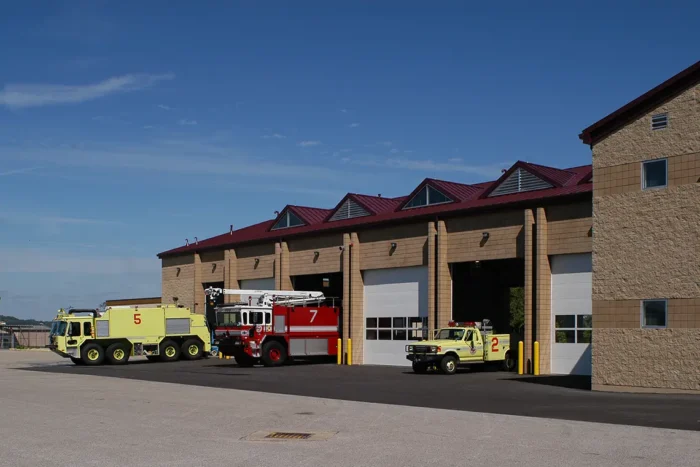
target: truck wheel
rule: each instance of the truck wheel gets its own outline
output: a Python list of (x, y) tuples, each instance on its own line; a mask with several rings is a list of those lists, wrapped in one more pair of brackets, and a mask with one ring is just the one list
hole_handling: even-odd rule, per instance
[(183, 344), (181, 350), (184, 359), (189, 360), (196, 360), (202, 358), (203, 352), (202, 344), (199, 340), (195, 339), (187, 339)]
[(127, 363), (129, 359), (129, 351), (126, 345), (120, 343), (116, 343), (108, 346), (106, 353), (106, 357), (109, 363), (116, 365), (122, 365)]
[(70, 356), (70, 360), (76, 365), (84, 365), (84, 363), (82, 359), (81, 358), (71, 357)]
[(239, 367), (246, 368), (253, 367), (255, 363), (255, 359), (244, 353), (240, 352), (235, 354), (234, 358)]
[(166, 340), (161, 343), (160, 348), (160, 360), (164, 362), (170, 362), (178, 360), (180, 356), (180, 346), (171, 340)]
[(159, 361), (160, 359), (160, 357), (158, 356), (147, 355), (146, 357), (149, 362)]
[(451, 355), (447, 355), (441, 360), (440, 367), (443, 373), (447, 375), (452, 375), (456, 373), (457, 367), (457, 359)]
[(102, 364), (104, 360), (104, 349), (99, 345), (94, 343), (90, 343), (83, 346), (81, 350), (81, 354), (83, 362), (87, 365), (93, 366)]
[(503, 363), (503, 370), (509, 372), (514, 371), (514, 370), (516, 366), (516, 361), (512, 353), (511, 352), (507, 352)]
[(283, 345), (276, 341), (271, 341), (264, 345), (261, 358), (264, 365), (269, 367), (274, 366), (280, 366), (284, 364), (287, 358), (287, 354), (286, 350)]
[(426, 373), (428, 369), (428, 365), (424, 363), (420, 363), (414, 362), (412, 364), (412, 368), (414, 372), (418, 374), (422, 374)]

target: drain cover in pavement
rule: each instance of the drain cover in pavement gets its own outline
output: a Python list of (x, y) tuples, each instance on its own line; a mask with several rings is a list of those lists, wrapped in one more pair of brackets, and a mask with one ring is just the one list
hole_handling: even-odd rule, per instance
[(257, 431), (248, 436), (243, 438), (243, 440), (252, 441), (319, 441), (328, 439), (338, 432), (277, 432)]

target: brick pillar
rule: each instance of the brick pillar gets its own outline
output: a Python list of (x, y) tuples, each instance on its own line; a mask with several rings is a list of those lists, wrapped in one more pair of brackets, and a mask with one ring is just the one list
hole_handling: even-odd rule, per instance
[(432, 330), (436, 328), (436, 298), (437, 294), (436, 285), (436, 273), (435, 275), (437, 260), (436, 241), (437, 231), (434, 222), (428, 222), (427, 245), (428, 281), (428, 329)]
[(350, 252), (351, 234), (343, 234), (343, 245), (344, 249), (341, 256), (343, 276), (343, 289), (342, 312), (342, 343), (343, 363), (346, 363), (346, 358), (347, 340), (350, 334), (349, 329), (349, 321), (351, 298), (351, 292), (350, 274), (351, 276)]
[(448, 239), (445, 221), (441, 220), (437, 222), (437, 254), (435, 267), (437, 271), (437, 294), (438, 318), (437, 327), (445, 327), (452, 318), (451, 290), (452, 280), (447, 256), (448, 246)]
[(353, 364), (362, 364), (364, 355), (364, 332), (365, 328), (364, 307), (364, 284), (362, 274), (360, 268), (360, 243), (357, 233), (351, 233), (350, 238), (351, 244), (350, 273), (351, 271), (350, 282), (351, 304), (350, 316), (350, 336), (352, 340), (352, 356)]
[(548, 241), (548, 231), (546, 214), (544, 208), (537, 208), (536, 229), (536, 263), (535, 261), (536, 287), (536, 339), (539, 343), (540, 349), (540, 356), (539, 360), (540, 374), (549, 374), (551, 371), (551, 342), (552, 330), (551, 325), (552, 321), (551, 310), (551, 271), (547, 249)]
[(205, 298), (204, 289), (202, 285), (201, 263), (201, 259), (199, 253), (194, 253), (194, 284), (193, 282), (194, 291), (193, 295), (194, 299), (194, 305), (193, 309), (194, 313), (205, 314)]
[[(239, 289), (240, 287), (237, 277), (237, 254), (235, 249), (227, 249), (224, 253), (224, 288), (231, 289)], [(224, 301), (227, 302), (235, 302), (240, 300), (240, 296), (234, 295), (227, 295)]]
[(534, 278), (533, 271), (534, 222), (535, 222), (533, 211), (527, 208), (524, 212), (524, 251), (525, 273), (524, 282), (524, 353), (523, 357), (524, 365), (524, 370), (527, 374), (532, 371), (533, 331), (533, 282)]
[(275, 244), (275, 263), (274, 267), (275, 287), (278, 290), (293, 290), (291, 280), (289, 273), (289, 251), (287, 242), (279, 242)]

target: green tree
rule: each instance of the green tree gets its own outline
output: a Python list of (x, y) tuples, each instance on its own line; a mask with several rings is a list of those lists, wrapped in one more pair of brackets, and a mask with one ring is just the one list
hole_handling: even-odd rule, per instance
[(510, 320), (509, 324), (514, 331), (521, 332), (524, 326), (524, 287), (516, 287), (510, 289)]

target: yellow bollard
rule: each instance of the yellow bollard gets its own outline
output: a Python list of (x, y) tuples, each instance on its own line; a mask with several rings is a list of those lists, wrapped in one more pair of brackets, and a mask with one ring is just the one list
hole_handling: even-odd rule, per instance
[(518, 346), (518, 373), (519, 375), (523, 375), (523, 362), (524, 358), (523, 351), (523, 341), (519, 341)]
[(218, 354), (218, 358), (221, 359), (223, 359), (223, 353), (219, 352)]
[(225, 358), (228, 360), (230, 360), (230, 356), (227, 355)]
[(347, 358), (347, 365), (352, 365), (352, 340), (349, 338), (347, 341), (347, 353), (348, 351)]
[(535, 340), (534, 345), (534, 375), (537, 376), (540, 374), (539, 369), (539, 342)]
[(340, 365), (342, 364), (342, 339), (339, 338), (337, 341), (337, 364)]

